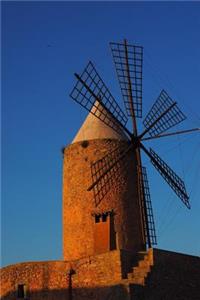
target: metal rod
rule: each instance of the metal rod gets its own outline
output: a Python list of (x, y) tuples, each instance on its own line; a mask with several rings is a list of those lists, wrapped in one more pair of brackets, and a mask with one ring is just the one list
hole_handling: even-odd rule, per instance
[[(89, 87), (82, 79), (77, 73), (74, 73), (75, 76), (84, 86), (91, 94), (101, 105), (107, 112), (108, 113), (109, 113), (117, 124), (118, 125), (132, 138), (132, 133), (117, 119), (108, 109), (97, 95), (95, 95), (95, 94)], [(100, 120), (102, 121), (101, 118)]]
[(139, 137), (140, 141), (144, 135), (153, 127), (154, 127), (157, 122), (166, 114), (178, 103), (174, 102), (171, 106), (162, 113), (150, 126), (145, 130), (143, 132)]
[(194, 132), (196, 131), (200, 131), (200, 128), (194, 128), (192, 129), (191, 129), (179, 131), (174, 132), (165, 134), (161, 134), (153, 137), (148, 137), (140, 140), (144, 141), (154, 139), (165, 137), (170, 136), (181, 134)]
[(135, 136), (137, 136), (137, 125), (136, 121), (134, 108), (133, 101), (132, 91), (130, 75), (129, 64), (128, 59), (128, 55), (127, 42), (125, 38), (124, 43), (125, 51), (126, 67), (128, 82), (129, 90), (128, 88), (129, 92), (129, 96), (130, 108), (132, 114), (132, 118), (133, 130)]

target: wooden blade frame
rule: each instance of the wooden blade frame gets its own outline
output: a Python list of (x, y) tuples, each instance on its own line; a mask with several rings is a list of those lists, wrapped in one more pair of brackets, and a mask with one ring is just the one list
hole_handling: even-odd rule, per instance
[(139, 137), (140, 141), (146, 134), (146, 133), (150, 132), (152, 128), (154, 128), (162, 119), (163, 118), (171, 111), (172, 111), (172, 110), (176, 104), (176, 102), (172, 104), (171, 104), (169, 108), (168, 108), (163, 112), (161, 114), (158, 118), (153, 121), (154, 122), (150, 124), (149, 127), (148, 126), (146, 130), (144, 130), (144, 131)]
[(119, 133), (123, 130), (130, 135), (132, 135), (125, 126), (128, 120), (127, 118), (111, 94), (101, 78), (98, 74), (95, 68), (90, 61), (81, 75), (75, 74), (78, 80), (75, 86), (70, 95), (72, 99), (79, 103), (82, 106), (96, 117), (114, 130)]
[[(143, 124), (146, 129), (150, 128), (151, 129), (147, 131), (151, 137), (158, 135), (181, 122), (186, 119), (186, 117), (181, 111), (176, 104), (169, 96), (166, 91), (162, 90), (159, 96), (154, 104), (145, 118), (143, 122)], [(174, 109), (169, 110), (167, 114), (166, 114), (157, 122), (152, 126), (156, 119), (158, 119), (160, 115), (162, 115), (164, 111), (166, 111), (171, 105), (175, 104), (173, 108)]]
[(112, 53), (119, 82), (126, 110), (128, 116), (131, 116), (132, 120), (133, 130), (133, 134), (131, 140), (134, 146), (136, 154), (136, 161), (138, 172), (137, 171), (138, 193), (138, 203), (140, 208), (141, 216), (141, 220), (143, 232), (143, 239), (145, 245), (145, 236), (146, 234), (147, 243), (150, 248), (151, 246), (151, 242), (149, 230), (149, 225), (147, 221), (147, 211), (146, 202), (142, 200), (144, 199), (143, 177), (139, 175), (142, 174), (142, 167), (140, 149), (135, 141), (138, 137), (137, 128), (136, 117), (142, 117), (142, 77), (143, 55), (143, 47), (137, 46), (133, 46), (127, 45), (127, 41), (125, 39), (124, 44), (116, 43), (110, 43)]
[[(143, 220), (143, 224), (145, 225), (145, 232), (146, 244), (150, 247), (157, 244), (155, 225), (151, 200), (147, 174), (146, 169), (147, 168), (143, 167), (138, 170), (139, 174), (140, 182), (140, 190), (143, 215), (144, 219), (145, 217), (148, 218)], [(146, 208), (146, 213), (145, 211)]]
[(143, 141), (155, 139), (165, 137), (178, 135), (183, 134), (190, 133), (198, 131), (200, 131), (200, 128), (191, 128), (193, 129), (184, 130), (173, 132), (168, 133), (164, 134), (160, 134), (153, 137), (147, 137), (140, 139)]
[(158, 171), (165, 180), (174, 191), (177, 195), (182, 201), (186, 206), (189, 210), (191, 208), (189, 202), (189, 197), (187, 194), (184, 182), (183, 181), (164, 161), (150, 148), (150, 151), (149, 151), (141, 144), (140, 144), (145, 153), (149, 156), (153, 165)]
[(122, 94), (125, 106), (127, 113), (127, 115), (133, 118), (137, 117), (142, 118), (142, 78), (143, 56), (143, 47), (140, 46), (128, 45), (125, 39), (123, 43), (110, 43), (110, 45), (117, 74)]

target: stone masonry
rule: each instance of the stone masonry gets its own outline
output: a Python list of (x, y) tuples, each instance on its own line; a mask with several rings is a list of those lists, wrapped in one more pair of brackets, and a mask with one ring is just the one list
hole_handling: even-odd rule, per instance
[(95, 222), (94, 215), (99, 213), (113, 211), (114, 219), (114, 228), (116, 235), (116, 241), (117, 249), (127, 250), (136, 253), (140, 250), (144, 249), (144, 238), (142, 232), (140, 209), (138, 201), (137, 189), (136, 168), (134, 161), (134, 156), (132, 150), (126, 157), (126, 161), (122, 160), (113, 173), (109, 174), (109, 178), (108, 182), (104, 183), (102, 189), (109, 189), (98, 205), (95, 204), (94, 190), (86, 191), (92, 182), (91, 169), (91, 164), (107, 155), (116, 148), (122, 150), (126, 147), (128, 147), (127, 142), (114, 140), (103, 139), (101, 140), (91, 140), (84, 142), (75, 143), (66, 148), (64, 153), (63, 174), (63, 256), (65, 260), (76, 259), (95, 254), (94, 247), (94, 238)]
[[(142, 252), (138, 254), (137, 263), (133, 258), (133, 256), (125, 251), (120, 251), (116, 250), (101, 254), (69, 262), (63, 261), (30, 262), (17, 264), (2, 268), (1, 273), (1, 300), (17, 300), (17, 286), (20, 284), (26, 284), (26, 299), (35, 300), (73, 300), (133, 300), (199, 300), (200, 290), (200, 258), (162, 250), (155, 249), (148, 252)], [(132, 269), (128, 268), (132, 261)]]

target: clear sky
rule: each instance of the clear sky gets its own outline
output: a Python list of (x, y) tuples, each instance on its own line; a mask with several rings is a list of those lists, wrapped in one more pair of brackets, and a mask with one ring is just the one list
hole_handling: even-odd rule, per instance
[[(2, 2), (2, 160), (2, 265), (23, 261), (62, 259), (62, 221), (61, 217), (62, 203), (62, 162), (61, 147), (71, 142), (86, 115), (83, 109), (69, 98), (69, 94), (75, 82), (73, 74), (82, 70), (90, 58), (122, 108), (123, 104), (109, 48), (109, 41), (121, 41), (126, 37), (130, 43), (144, 45), (144, 92), (143, 105), (145, 115), (162, 88), (166, 89), (172, 98), (176, 99), (181, 109), (188, 117), (187, 121), (173, 129), (200, 127), (200, 2), (124, 2), (34, 2)], [(181, 137), (173, 137), (146, 143), (147, 147), (151, 146), (185, 181), (191, 200), (192, 210), (187, 210), (151, 166), (147, 158), (144, 158), (144, 163), (148, 168), (150, 186), (158, 237), (158, 247), (196, 255), (200, 254), (200, 171), (200, 133)]]

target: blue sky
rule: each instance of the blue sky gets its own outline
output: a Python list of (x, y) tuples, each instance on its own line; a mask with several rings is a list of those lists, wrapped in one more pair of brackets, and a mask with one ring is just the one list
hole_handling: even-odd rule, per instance
[[(71, 142), (87, 113), (69, 98), (69, 94), (74, 84), (74, 72), (81, 72), (90, 58), (93, 62), (119, 104), (123, 107), (122, 99), (116, 77), (109, 47), (109, 41), (121, 41), (126, 37), (130, 43), (144, 45), (144, 88), (143, 109), (145, 115), (162, 88), (166, 89), (172, 98), (176, 99), (181, 109), (189, 117), (183, 124), (173, 129), (200, 127), (200, 2), (124, 2), (2, 2), (2, 157), (2, 203), (1, 207), (2, 221), (2, 265), (23, 261), (62, 259), (62, 221), (61, 216), (62, 206), (62, 161), (61, 148)], [(144, 158), (144, 163), (148, 168), (152, 199), (158, 235), (158, 247), (196, 255), (200, 254), (200, 240), (199, 235), (200, 221), (199, 217), (200, 211), (200, 154), (200, 133), (188, 136), (167, 138), (163, 140), (146, 143), (158, 152), (162, 157), (185, 181), (188, 192), (191, 196), (192, 209), (188, 211), (151, 166), (147, 158)]]

